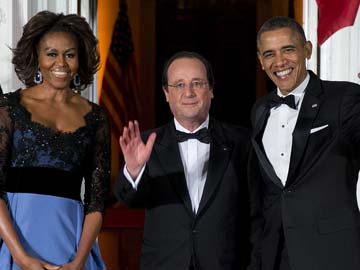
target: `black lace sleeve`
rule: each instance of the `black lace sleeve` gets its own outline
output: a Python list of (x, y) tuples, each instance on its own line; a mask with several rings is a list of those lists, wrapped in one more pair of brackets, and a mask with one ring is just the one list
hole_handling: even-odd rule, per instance
[(89, 151), (88, 164), (86, 164), (85, 185), (85, 194), (84, 198), (85, 210), (85, 214), (98, 211), (104, 213), (105, 209), (105, 201), (108, 195), (110, 180), (110, 170), (111, 158), (110, 145), (111, 141), (109, 123), (108, 119), (104, 111), (100, 107), (96, 106), (94, 116), (91, 121), (93, 121), (91, 125), (94, 131), (93, 145), (90, 146)]
[(11, 142), (10, 144), (12, 134), (13, 126), (9, 111), (9, 107), (7, 97), (1, 96), (0, 99), (0, 198), (4, 199), (4, 191), (6, 172), (6, 168), (8, 165), (9, 159), (10, 148)]

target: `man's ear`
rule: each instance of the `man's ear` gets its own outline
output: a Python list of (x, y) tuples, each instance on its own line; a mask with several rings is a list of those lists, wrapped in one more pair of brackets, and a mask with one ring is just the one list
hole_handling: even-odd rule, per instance
[(308, 59), (310, 59), (312, 54), (312, 45), (311, 41), (306, 41), (305, 46), (304, 44), (305, 53), (305, 57)]
[(168, 89), (167, 89), (164, 87), (162, 87), (164, 94), (165, 94), (166, 102), (168, 102)]
[(257, 51), (257, 56), (259, 60), (262, 70), (264, 70), (264, 68), (261, 55), (259, 51)]
[(214, 97), (214, 93), (212, 88), (208, 90), (211, 92), (211, 99), (215, 98)]

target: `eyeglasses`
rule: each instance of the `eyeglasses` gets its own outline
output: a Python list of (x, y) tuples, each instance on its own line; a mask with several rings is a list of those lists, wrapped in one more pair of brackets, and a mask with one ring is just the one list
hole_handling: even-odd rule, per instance
[(190, 85), (188, 85), (184, 82), (180, 82), (174, 85), (167, 84), (169, 85), (166, 86), (172, 87), (179, 91), (183, 90), (187, 87), (189, 87), (194, 90), (199, 90), (206, 89), (208, 85), (208, 83), (204, 81), (200, 80), (193, 80), (195, 81), (191, 81)]

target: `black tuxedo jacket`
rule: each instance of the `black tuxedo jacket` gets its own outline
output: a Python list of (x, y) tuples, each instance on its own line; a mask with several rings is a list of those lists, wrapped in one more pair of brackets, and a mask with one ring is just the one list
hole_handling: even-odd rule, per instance
[(251, 269), (273, 270), (276, 258), (278, 243), (284, 235), (291, 270), (353, 270), (360, 269), (360, 217), (356, 199), (356, 186), (360, 164), (360, 86), (349, 82), (336, 82), (322, 81), (310, 71), (310, 81), (306, 89), (293, 134), (293, 140), (288, 177), (284, 187), (267, 158), (262, 145), (262, 137), (269, 113), (267, 102), (269, 95), (276, 95), (275, 91), (261, 99), (254, 105), (252, 115), (253, 131), (252, 140), (254, 151), (252, 166), (251, 191), (253, 226), (252, 240), (254, 245)]
[[(137, 190), (133, 189), (121, 171), (118, 177), (115, 189), (115, 193), (120, 200), (131, 206), (141, 206), (145, 208), (145, 221), (141, 260), (141, 269), (152, 270), (189, 270), (190, 260), (195, 260), (198, 269), (207, 270), (243, 269), (247, 263), (249, 224), (248, 189), (245, 171), (250, 144), (250, 134), (244, 129), (232, 126), (210, 119), (209, 128), (211, 133), (210, 154), (206, 183), (196, 216), (192, 210), (190, 197), (188, 192), (178, 145), (175, 136), (175, 127), (173, 122), (154, 130), (157, 134), (156, 142)], [(145, 133), (143, 137), (145, 141), (151, 131)]]

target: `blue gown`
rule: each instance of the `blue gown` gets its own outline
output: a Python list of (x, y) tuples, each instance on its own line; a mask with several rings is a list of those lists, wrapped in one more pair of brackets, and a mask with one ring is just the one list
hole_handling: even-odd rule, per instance
[[(20, 103), (20, 90), (7, 94), (0, 98), (0, 199), (6, 200), (13, 225), (24, 248), (29, 255), (57, 265), (62, 265), (73, 260), (78, 249), (85, 214), (98, 211), (103, 213), (105, 209), (105, 200), (108, 190), (108, 185), (110, 177), (110, 138), (108, 121), (104, 112), (95, 104), (91, 103), (92, 110), (84, 116), (86, 125), (73, 132), (59, 132), (31, 120), (31, 114)], [(17, 270), (21, 268), (14, 262), (6, 244), (0, 239), (0, 270)], [(97, 243), (95, 243), (86, 261), (85, 270), (101, 270), (105, 269)], [(80, 198), (81, 181), (85, 178), (85, 189), (84, 202)]]

